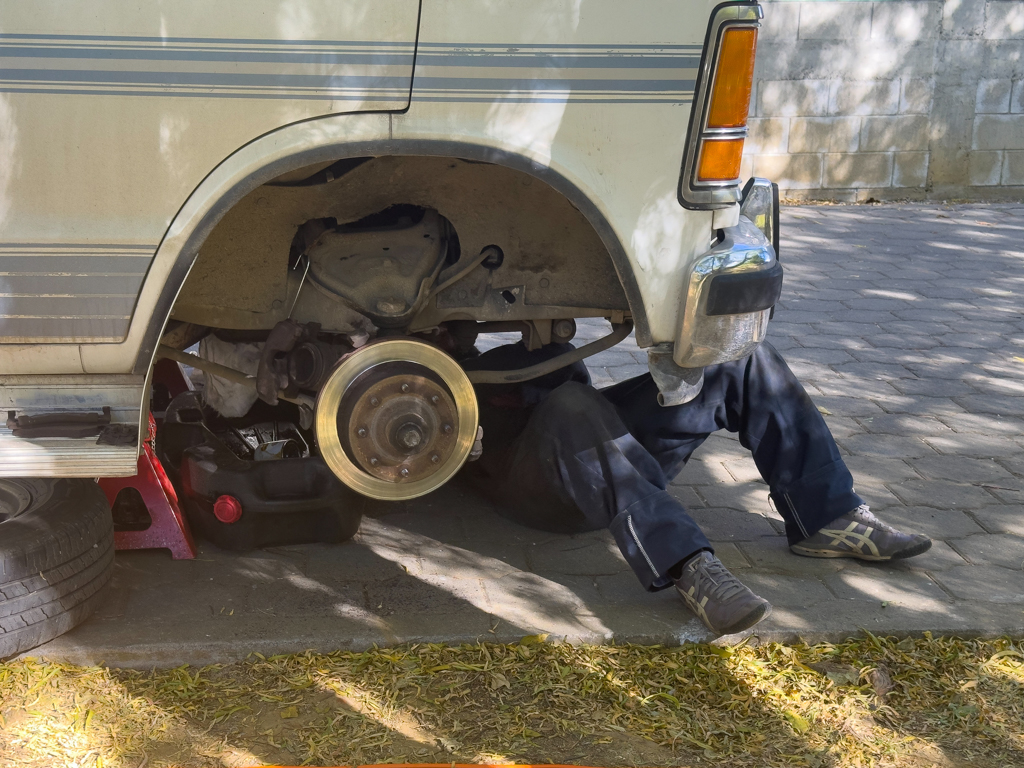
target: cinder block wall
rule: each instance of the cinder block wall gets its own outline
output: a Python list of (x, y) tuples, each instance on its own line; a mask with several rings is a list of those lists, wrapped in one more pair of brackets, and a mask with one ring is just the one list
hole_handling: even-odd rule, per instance
[(765, 176), (778, 182), (785, 197), (852, 200), (877, 199), (1024, 199), (1024, 0), (942, 0), (822, 1), (762, 0), (764, 10), (743, 175)]

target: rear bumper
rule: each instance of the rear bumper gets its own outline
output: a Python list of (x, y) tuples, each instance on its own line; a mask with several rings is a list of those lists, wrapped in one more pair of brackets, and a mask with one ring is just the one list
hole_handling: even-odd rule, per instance
[(781, 292), (783, 273), (777, 255), (778, 231), (778, 189), (766, 179), (753, 179), (745, 188), (738, 225), (720, 230), (720, 240), (694, 263), (687, 285), (683, 315), (673, 354), (674, 363), (683, 368), (697, 368), (737, 359), (749, 354), (764, 338), (772, 309)]

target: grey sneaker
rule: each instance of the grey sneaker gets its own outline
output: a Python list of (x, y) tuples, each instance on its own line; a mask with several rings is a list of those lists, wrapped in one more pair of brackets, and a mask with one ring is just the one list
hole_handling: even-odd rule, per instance
[(710, 630), (720, 635), (734, 634), (753, 626), (770, 615), (772, 609), (768, 601), (756, 595), (727, 570), (718, 558), (709, 552), (703, 550), (685, 563), (680, 577), (675, 582), (676, 589), (688, 606)]
[(909, 534), (902, 532), (879, 520), (870, 511), (868, 505), (863, 505), (836, 519), (813, 535), (791, 546), (791, 551), (799, 555), (824, 558), (848, 557), (872, 561), (880, 561), (909, 558), (926, 552), (931, 546), (931, 540), (923, 534)]

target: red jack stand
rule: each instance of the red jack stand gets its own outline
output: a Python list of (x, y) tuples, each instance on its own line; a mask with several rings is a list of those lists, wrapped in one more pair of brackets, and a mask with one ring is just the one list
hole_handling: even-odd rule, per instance
[(194, 542), (187, 522), (180, 509), (175, 491), (152, 447), (157, 429), (151, 414), (149, 420), (149, 433), (138, 461), (138, 472), (136, 476), (125, 478), (101, 478), (98, 482), (113, 507), (118, 494), (125, 489), (134, 489), (141, 497), (152, 521), (147, 529), (139, 531), (115, 531), (115, 546), (117, 550), (161, 548), (170, 549), (173, 559), (194, 559), (196, 555)]

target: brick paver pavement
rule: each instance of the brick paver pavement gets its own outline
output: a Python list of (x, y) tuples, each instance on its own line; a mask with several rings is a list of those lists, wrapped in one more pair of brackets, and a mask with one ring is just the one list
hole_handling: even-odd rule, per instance
[[(698, 452), (671, 488), (708, 533), (724, 563), (776, 606), (772, 617), (756, 630), (762, 639), (839, 639), (865, 628), (876, 633), (956, 632), (962, 634), (1024, 633), (1024, 281), (1024, 205), (794, 206), (783, 211), (784, 298), (771, 325), (769, 339), (786, 356), (830, 424), (864, 498), (884, 520), (934, 537), (934, 548), (918, 558), (886, 566), (791, 556), (754, 464), (732, 435), (716, 434)], [(682, 642), (710, 637), (671, 592), (643, 593), (606, 532), (568, 537), (541, 533), (505, 522), (479, 499), (454, 485), (418, 501), (374, 508), (354, 542), (339, 546), (287, 547), (234, 556), (204, 545), (199, 560), (173, 562), (162, 552), (119, 552), (114, 587), (101, 613), (77, 630), (42, 649), (48, 657), (143, 665), (228, 660), (248, 653), (365, 647), (375, 642), (509, 640), (537, 632), (586, 641)], [(596, 383), (608, 383), (645, 372), (645, 357), (631, 340), (591, 360)], [(580, 341), (606, 333), (600, 322), (581, 323)]]

